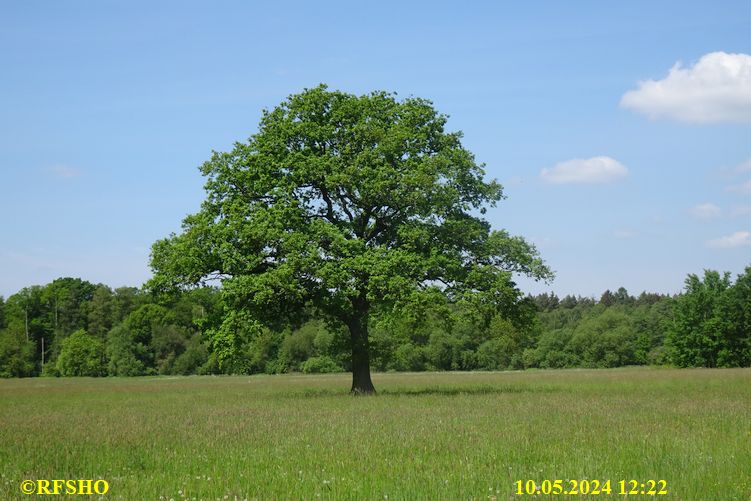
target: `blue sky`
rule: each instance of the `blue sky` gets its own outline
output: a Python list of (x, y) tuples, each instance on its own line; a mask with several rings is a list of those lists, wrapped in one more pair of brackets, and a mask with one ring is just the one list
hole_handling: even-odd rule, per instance
[(262, 108), (272, 108), (290, 94), (321, 83), (356, 95), (379, 89), (431, 99), (438, 110), (449, 115), (448, 129), (464, 131), (464, 143), (505, 187), (507, 199), (487, 214), (492, 224), (533, 240), (558, 277), (550, 286), (521, 280), (524, 291), (592, 296), (623, 285), (631, 291), (679, 292), (686, 274), (709, 268), (739, 273), (751, 263), (751, 5), (747, 2), (547, 2), (380, 2), (357, 8), (356, 3), (146, 2), (4, 2), (0, 8), (0, 204), (0, 296), (62, 276), (75, 276), (113, 286), (140, 285), (149, 277), (148, 256), (151, 243), (179, 229), (182, 218), (200, 207), (203, 180), (197, 168), (215, 150), (226, 150), (255, 131)]

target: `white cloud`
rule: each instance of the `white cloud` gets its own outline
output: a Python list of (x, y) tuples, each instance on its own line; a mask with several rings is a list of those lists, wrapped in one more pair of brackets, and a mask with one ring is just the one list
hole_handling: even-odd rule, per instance
[(716, 218), (720, 216), (722, 212), (721, 208), (711, 203), (704, 203), (693, 207), (690, 211), (693, 216), (698, 219), (704, 220), (708, 220)]
[(664, 79), (639, 82), (637, 89), (626, 92), (622, 97), (620, 102), (621, 106), (635, 110), (652, 118), (669, 118), (684, 122), (699, 123), (740, 122), (751, 122), (751, 56), (746, 54), (731, 54), (723, 52), (714, 52), (702, 56), (694, 66), (682, 67), (680, 62), (675, 64)]
[(751, 179), (745, 182), (737, 185), (731, 185), (727, 187), (727, 191), (735, 192), (742, 194), (751, 194)]
[(574, 159), (556, 164), (553, 168), (542, 168), (540, 176), (544, 181), (555, 184), (599, 184), (612, 182), (618, 180), (627, 176), (628, 170), (624, 165), (610, 157), (604, 156), (600, 156), (587, 159)]
[(751, 246), (751, 232), (747, 231), (737, 231), (730, 235), (707, 241), (707, 246), (714, 248), (734, 248), (746, 246)]
[(71, 167), (64, 165), (55, 165), (48, 168), (47, 171), (50, 174), (55, 177), (62, 178), (71, 178), (79, 176), (81, 173), (80, 171)]

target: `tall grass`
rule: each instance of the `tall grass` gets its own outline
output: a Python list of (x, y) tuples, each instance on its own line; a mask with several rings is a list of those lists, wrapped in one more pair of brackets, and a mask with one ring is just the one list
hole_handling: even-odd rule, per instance
[(666, 480), (669, 494), (662, 499), (701, 500), (751, 500), (751, 370), (675, 370), (621, 369), (483, 373), (378, 374), (373, 376), (379, 396), (350, 398), (348, 375), (91, 379), (33, 379), (0, 381), (0, 499), (28, 499), (19, 489), (22, 479), (105, 479), (111, 484), (107, 499), (515, 499), (534, 497), (516, 495), (516, 480), (612, 479), (614, 494), (618, 480)]

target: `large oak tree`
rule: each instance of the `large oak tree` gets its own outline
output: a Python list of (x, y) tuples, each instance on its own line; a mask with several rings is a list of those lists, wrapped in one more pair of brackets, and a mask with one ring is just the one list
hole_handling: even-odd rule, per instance
[(417, 98), (398, 99), (394, 94), (379, 91), (359, 97), (320, 86), (292, 96), (271, 111), (264, 111), (257, 134), (227, 153), (216, 153), (202, 166), (207, 196), (199, 212), (184, 218), (182, 232), (153, 244), (151, 264), (155, 274), (149, 285), (155, 290), (198, 286), (210, 280), (220, 280), (228, 310), (222, 326), (213, 333), (215, 349), (233, 345), (240, 330), (285, 323), (307, 312), (348, 328), (352, 354), (352, 393), (374, 393), (369, 362), (368, 319), (375, 308), (404, 308), (421, 296), (439, 295), (452, 301), (467, 301), (511, 312), (522, 298), (512, 279), (513, 272), (544, 280), (553, 277), (533, 246), (522, 239), (494, 229), (481, 215), (503, 197), (502, 188), (496, 181), (485, 181), (483, 168), (461, 144), (461, 133), (445, 131), (446, 116), (437, 112), (429, 101)]

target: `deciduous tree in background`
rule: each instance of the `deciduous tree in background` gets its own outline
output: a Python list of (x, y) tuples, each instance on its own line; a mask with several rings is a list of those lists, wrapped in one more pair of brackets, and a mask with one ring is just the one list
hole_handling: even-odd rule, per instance
[(674, 315), (668, 334), (667, 343), (673, 363), (681, 367), (701, 366), (706, 367), (724, 367), (747, 366), (751, 363), (751, 331), (749, 327), (751, 268), (747, 268), (733, 286), (729, 273), (722, 274), (712, 270), (705, 270), (703, 279), (691, 273), (685, 281), (685, 292), (675, 300)]
[(106, 375), (106, 365), (104, 345), (102, 341), (98, 338), (88, 334), (83, 330), (78, 330), (65, 339), (62, 343), (60, 355), (57, 360), (57, 370), (60, 375), (65, 376), (102, 376)]
[(381, 91), (358, 97), (321, 86), (292, 96), (271, 111), (264, 111), (258, 133), (228, 153), (216, 153), (202, 167), (207, 195), (200, 212), (184, 219), (182, 233), (154, 243), (150, 262), (155, 274), (149, 285), (155, 290), (196, 286), (218, 278), (229, 310), (221, 327), (212, 334), (220, 357), (230, 358), (241, 337), (258, 335), (264, 326), (296, 321), (307, 312), (348, 329), (352, 356), (352, 393), (374, 393), (370, 372), (368, 321), (374, 307), (401, 308), (423, 297), (434, 295), (512, 314), (522, 297), (511, 278), (513, 271), (539, 280), (553, 277), (532, 245), (503, 231), (494, 231), (480, 215), (502, 198), (502, 187), (494, 181), (485, 182), (483, 168), (461, 144), (461, 133), (445, 131), (446, 116), (438, 113), (429, 101), (417, 98), (398, 100), (395, 95)]

